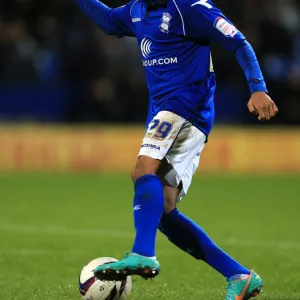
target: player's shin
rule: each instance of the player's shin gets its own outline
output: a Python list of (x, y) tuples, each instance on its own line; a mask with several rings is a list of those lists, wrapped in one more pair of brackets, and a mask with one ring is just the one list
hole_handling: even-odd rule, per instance
[(149, 174), (150, 175), (145, 175), (139, 178), (135, 181), (135, 193), (133, 206), (136, 235), (132, 252), (141, 255), (149, 257), (155, 256), (155, 249), (156, 235), (159, 222), (163, 213), (164, 205), (164, 197), (162, 184), (158, 176)]
[(176, 209), (168, 214), (163, 214), (159, 226), (159, 230), (168, 237), (168, 239), (178, 247), (193, 256), (194, 258), (203, 260), (227, 278), (229, 278), (237, 274), (248, 274), (251, 272), (236, 261), (216, 245), (201, 227), (181, 213)]

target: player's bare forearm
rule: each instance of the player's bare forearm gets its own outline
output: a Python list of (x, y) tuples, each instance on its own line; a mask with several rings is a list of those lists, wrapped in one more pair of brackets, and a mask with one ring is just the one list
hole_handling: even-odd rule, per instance
[(266, 84), (258, 62), (257, 58), (253, 49), (251, 45), (247, 41), (243, 41), (241, 45), (237, 51), (235, 55), (238, 61), (246, 76), (251, 94), (252, 95), (248, 103), (248, 108), (251, 113), (258, 115), (258, 119), (262, 121), (265, 120), (269, 120), (275, 116), (278, 112), (278, 109), (273, 100), (268, 96)]

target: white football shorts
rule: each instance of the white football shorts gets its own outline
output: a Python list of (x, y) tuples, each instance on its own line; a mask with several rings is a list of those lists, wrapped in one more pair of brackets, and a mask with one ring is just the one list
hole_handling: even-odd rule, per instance
[(147, 156), (152, 158), (162, 160), (165, 158), (170, 166), (166, 169), (162, 175), (171, 186), (178, 187), (181, 183), (182, 189), (177, 199), (178, 203), (184, 195), (185, 196), (191, 183), (194, 174), (200, 162), (200, 155), (205, 145), (206, 137), (201, 131), (188, 121), (181, 117), (169, 111), (160, 111), (153, 119), (150, 123), (146, 132), (139, 154), (139, 156)]

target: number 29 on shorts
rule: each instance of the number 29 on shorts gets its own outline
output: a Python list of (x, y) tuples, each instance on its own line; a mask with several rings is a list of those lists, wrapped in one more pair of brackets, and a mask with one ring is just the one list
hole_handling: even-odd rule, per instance
[(147, 136), (147, 137), (156, 139), (161, 141), (165, 139), (173, 128), (173, 124), (171, 122), (165, 121), (160, 121), (159, 119), (154, 119), (150, 124), (149, 126), (149, 130)]

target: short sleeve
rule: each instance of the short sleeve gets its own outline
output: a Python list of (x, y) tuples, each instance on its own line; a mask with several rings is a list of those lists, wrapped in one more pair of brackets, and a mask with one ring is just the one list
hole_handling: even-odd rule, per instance
[(244, 36), (224, 15), (210, 0), (185, 0), (182, 4), (183, 19), (184, 19), (186, 37), (198, 40), (208, 40), (213, 43), (217, 43), (225, 49), (233, 52), (236, 51), (241, 41), (245, 40)]

